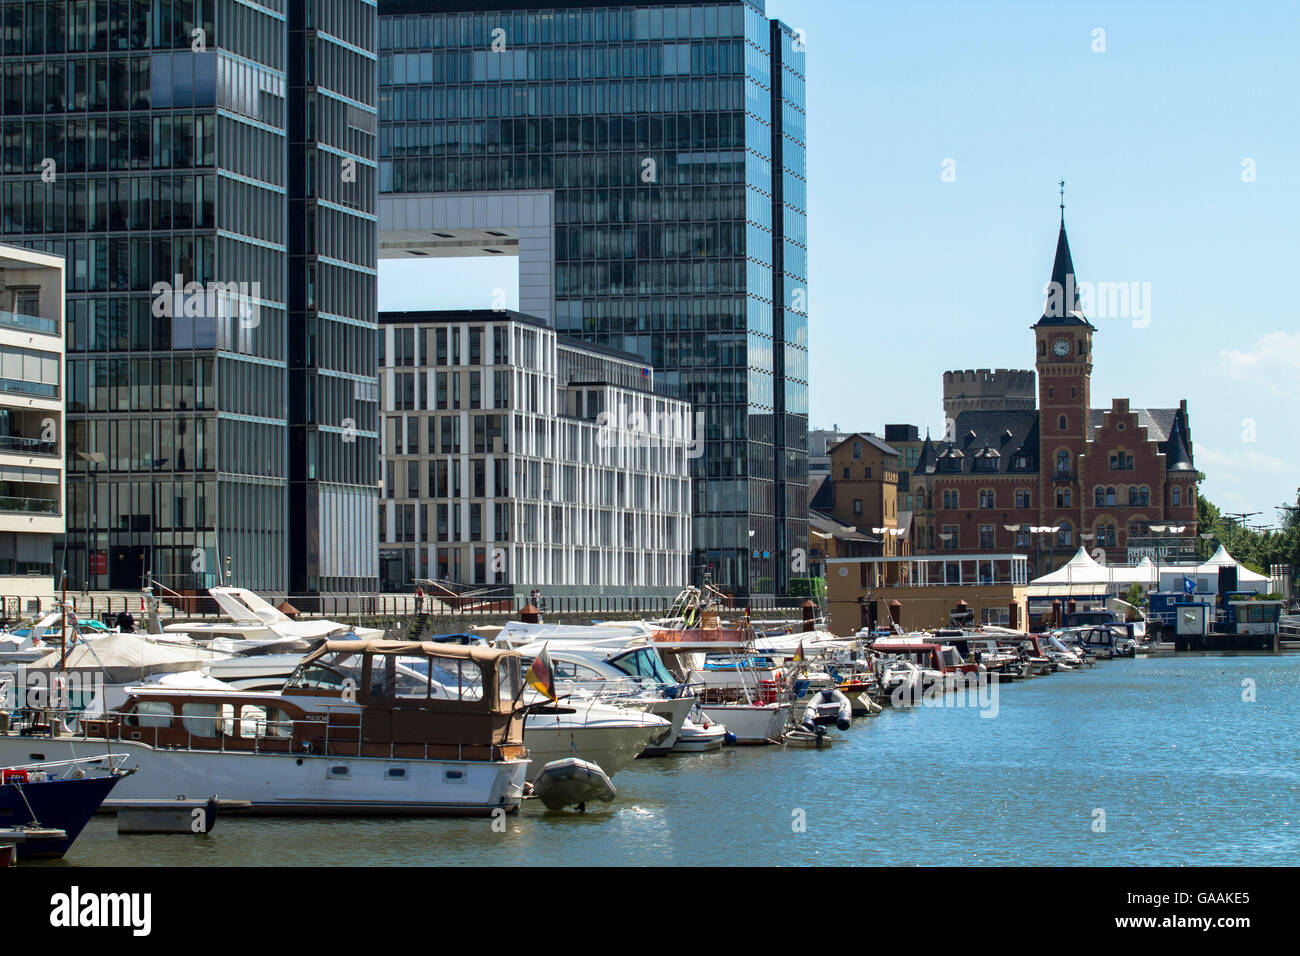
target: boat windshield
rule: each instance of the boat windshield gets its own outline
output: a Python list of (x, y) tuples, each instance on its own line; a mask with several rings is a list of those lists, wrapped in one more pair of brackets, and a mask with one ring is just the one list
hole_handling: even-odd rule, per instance
[[(433, 656), (429, 657), (401, 657), (398, 671), (413, 675), (420, 681), (418, 692), (411, 690), (387, 696), (425, 696), (425, 684), (428, 683), (428, 697), (449, 700), (481, 700), (483, 696), (482, 670), (476, 661), (448, 657)], [(377, 674), (379, 666), (377, 662), (374, 667)]]
[(349, 688), (354, 691), (361, 685), (363, 656), (357, 653), (341, 651), (325, 655), (312, 662), (299, 665), (284, 686), (286, 690), (299, 689), (342, 691)]
[(677, 682), (664, 665), (658, 655), (652, 649), (643, 647), (623, 653), (609, 659), (608, 663), (622, 672), (632, 677), (663, 684), (672, 684)]

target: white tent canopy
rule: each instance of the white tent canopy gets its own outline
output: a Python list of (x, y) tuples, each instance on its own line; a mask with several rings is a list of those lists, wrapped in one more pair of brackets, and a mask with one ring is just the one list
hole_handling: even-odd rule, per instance
[(1268, 578), (1264, 575), (1256, 573), (1238, 562), (1220, 545), (1213, 556), (1207, 561), (1197, 567), (1197, 572), (1201, 574), (1217, 574), (1219, 568), (1233, 566), (1237, 568), (1238, 579), (1239, 583), (1268, 583)]
[(1100, 564), (1081, 546), (1076, 553), (1066, 564), (1052, 572), (1032, 580), (1029, 586), (1029, 596), (1034, 598), (1055, 597), (1098, 597), (1112, 591), (1117, 593), (1135, 583), (1153, 588), (1157, 583), (1157, 566), (1147, 557), (1136, 565), (1116, 565)]

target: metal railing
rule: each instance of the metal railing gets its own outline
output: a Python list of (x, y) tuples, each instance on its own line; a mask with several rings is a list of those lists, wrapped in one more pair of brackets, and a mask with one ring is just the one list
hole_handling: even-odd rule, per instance
[[(360, 622), (363, 626), (391, 626), (405, 623), (416, 616), (416, 601), (412, 594), (381, 595), (290, 595), (285, 599), (299, 611), (301, 619), (325, 618), (344, 624)], [(561, 617), (585, 620), (619, 618), (651, 619), (675, 617), (675, 598), (615, 597), (546, 597), (541, 609), (543, 621)], [(439, 602), (426, 594), (423, 612), (434, 627), (453, 631), (475, 625), (517, 619), (528, 598), (509, 596), (493, 600), (487, 607), (465, 606)], [(135, 618), (137, 631), (144, 628), (144, 611), (140, 594), (102, 595), (75, 593), (69, 586), (68, 602), (78, 617), (103, 619), (105, 615), (129, 611)], [(781, 622), (798, 622), (804, 597), (777, 597), (736, 598), (731, 606), (722, 608), (722, 617), (739, 622), (746, 607), (755, 618), (778, 615)], [(226, 617), (208, 595), (190, 595), (171, 598), (159, 606), (159, 615), (165, 625), (194, 620), (216, 620)], [(4, 614), (9, 620), (28, 619), (59, 608), (57, 596), (43, 599), (26, 595), (0, 595)]]
[[(315, 720), (268, 721), (264, 719), (205, 715), (124, 713), (117, 710), (89, 716), (65, 709), (29, 708), (17, 711), (10, 732), (33, 738), (67, 735), (96, 741), (138, 743), (157, 748), (213, 753), (270, 754), (298, 754), (328, 758), (383, 758), (385, 754), (362, 751), (384, 745), (363, 740), (361, 719), (356, 725), (343, 725)], [(465, 761), (465, 742), (443, 743), (389, 741), (387, 759), (433, 759)], [(65, 726), (69, 716), (83, 723), (100, 723), (93, 737), (83, 725), (76, 731), (54, 731), (55, 718)], [(185, 734), (185, 745), (159, 743), (159, 733), (174, 730), (178, 719)], [(186, 721), (210, 722), (223, 732), (210, 735), (193, 733)], [(491, 759), (503, 759), (501, 743), (493, 741), (469, 746), (490, 748)], [(79, 759), (83, 761), (123, 756), (112, 753)], [(284, 728), (288, 733), (261, 733), (269, 728)], [(254, 725), (254, 734), (244, 733), (244, 722)], [(457, 749), (455, 758), (443, 753), (453, 745)], [(422, 756), (410, 754), (411, 747), (422, 747)], [(129, 717), (152, 722), (131, 724), (126, 721)], [(235, 741), (251, 741), (251, 746), (235, 746)], [(233, 732), (235, 720), (241, 722), (237, 732)], [(405, 753), (399, 756), (395, 751), (400, 745)], [(306, 731), (300, 736), (295, 736), (299, 727)]]

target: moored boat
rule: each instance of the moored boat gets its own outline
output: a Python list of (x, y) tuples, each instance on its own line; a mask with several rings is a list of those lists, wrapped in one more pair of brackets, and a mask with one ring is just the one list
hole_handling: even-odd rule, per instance
[(218, 780), (220, 797), (248, 802), (250, 813), (373, 814), (483, 814), (519, 808), (527, 765), (518, 654), (510, 651), (429, 643), (377, 641), (328, 641), (305, 658), (280, 692), (261, 692), (158, 686), (131, 688), (120, 710), (82, 721), (78, 735), (29, 736), (31, 728), (18, 726), (0, 736), (0, 765), (42, 759), (69, 759), (98, 747), (124, 753), (141, 772), (123, 781), (116, 797), (153, 800), (211, 796)]
[(22, 840), (16, 843), (14, 853), (18, 859), (47, 859), (63, 857), (110, 793), (130, 771), (121, 769), (126, 755), (110, 754), (93, 757), (59, 761), (46, 761), (5, 768), (0, 773), (0, 815), (8, 828), (39, 828), (63, 833), (38, 840)]

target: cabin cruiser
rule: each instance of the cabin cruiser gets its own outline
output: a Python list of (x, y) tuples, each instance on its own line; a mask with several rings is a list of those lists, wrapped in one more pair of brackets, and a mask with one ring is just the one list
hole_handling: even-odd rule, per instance
[(1068, 628), (1053, 632), (1063, 643), (1078, 645), (1097, 658), (1104, 660), (1120, 657), (1136, 657), (1137, 642), (1111, 625), (1091, 625), (1074, 628)]
[(248, 801), (253, 813), (371, 814), (488, 814), (497, 809), (516, 811), (522, 798), (528, 755), (523, 739), (524, 713), (519, 656), (511, 651), (430, 643), (371, 641), (326, 641), (304, 659), (281, 691), (263, 692), (156, 685), (132, 687), (122, 707), (96, 719), (84, 719), (76, 735), (59, 734), (31, 719), (0, 735), (0, 765), (75, 758), (97, 748), (128, 754), (128, 764), (143, 771), (122, 781), (114, 796), (125, 799), (174, 800), (178, 794), (206, 798), (216, 786), (224, 799)]
[(663, 755), (672, 750), (688, 715), (694, 705), (694, 699), (665, 667), (653, 643), (646, 636), (629, 638), (618, 637), (608, 641), (586, 640), (546, 640), (521, 646), (519, 651), (526, 667), (545, 647), (551, 661), (557, 695), (574, 697), (594, 697), (602, 702), (657, 715), (669, 721), (672, 729), (668, 737), (650, 744), (643, 753), (649, 755)]

